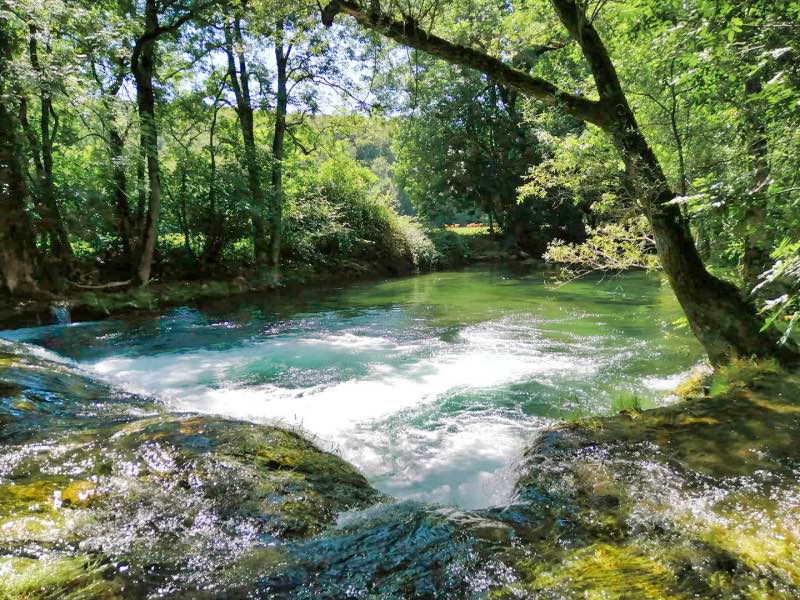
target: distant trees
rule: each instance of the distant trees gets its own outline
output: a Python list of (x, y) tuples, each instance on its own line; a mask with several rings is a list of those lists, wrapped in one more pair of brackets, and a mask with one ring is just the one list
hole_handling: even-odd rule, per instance
[[(397, 127), (396, 143), (399, 159), (394, 171), (419, 214), (440, 225), (449, 222), (458, 211), (473, 209), (484, 215), (491, 227), (504, 235), (510, 244), (540, 256), (549, 241), (558, 238), (575, 241), (583, 237), (582, 213), (570, 200), (564, 201), (554, 195), (520, 202), (518, 191), (532, 165), (541, 162), (543, 146), (538, 140), (535, 124), (522, 113), (525, 109), (516, 90), (499, 84), (475, 72), (450, 69), (423, 56), (415, 59), (417, 63), (413, 81), (406, 84), (414, 87), (408, 98), (407, 115)], [(576, 121), (558, 124), (562, 133), (578, 127)]]

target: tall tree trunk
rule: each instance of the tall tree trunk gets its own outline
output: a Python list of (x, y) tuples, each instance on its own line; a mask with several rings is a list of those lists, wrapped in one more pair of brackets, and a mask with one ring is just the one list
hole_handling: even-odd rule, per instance
[(204, 221), (205, 239), (200, 258), (201, 270), (207, 271), (209, 266), (217, 262), (222, 249), (223, 242), (219, 216), (217, 212), (217, 170), (215, 136), (219, 109), (219, 100), (222, 90), (215, 99), (211, 124), (209, 131), (209, 149), (210, 159), (208, 183), (207, 204)]
[(774, 330), (761, 331), (762, 322), (752, 304), (744, 300), (734, 286), (711, 275), (704, 266), (679, 207), (671, 202), (676, 196), (670, 188), (659, 163), (644, 137), (628, 103), (609, 55), (593, 24), (586, 16), (583, 4), (573, 0), (551, 0), (551, 4), (572, 38), (579, 44), (592, 73), (599, 97), (596, 101), (561, 90), (550, 82), (529, 75), (479, 51), (458, 45), (426, 32), (412, 18), (398, 19), (371, 9), (356, 0), (334, 0), (322, 10), (323, 24), (331, 25), (336, 14), (342, 12), (353, 16), (359, 24), (400, 42), (426, 52), (450, 62), (482, 71), (500, 83), (514, 87), (524, 94), (561, 109), (577, 118), (597, 125), (611, 137), (624, 160), (628, 184), (635, 192), (653, 231), (660, 262), (686, 315), (693, 332), (704, 347), (713, 363), (718, 364), (734, 356), (778, 357), (784, 362), (798, 362), (796, 346), (790, 343), (783, 347), (777, 345), (778, 336)]
[(248, 185), (251, 197), (251, 204), (250, 208), (256, 268), (261, 272), (269, 263), (269, 247), (267, 237), (267, 229), (264, 215), (265, 211), (265, 199), (261, 179), (261, 173), (254, 133), (254, 114), (249, 87), (249, 77), (246, 59), (242, 45), (243, 37), (239, 17), (235, 17), (224, 26), (225, 36), (225, 47), (231, 84), (235, 96), (245, 154), (245, 162), (248, 178)]
[(38, 194), (44, 226), (48, 234), (53, 255), (67, 267), (74, 262), (74, 257), (65, 225), (56, 199), (54, 175), (53, 148), (57, 126), (51, 126), (51, 121), (56, 115), (53, 106), (50, 85), (46, 80), (46, 74), (40, 61), (38, 49), (38, 28), (30, 23), (28, 47), (30, 61), (39, 78), (39, 97), (40, 103), (39, 132), (38, 137), (30, 128), (25, 117), (23, 122), (28, 130), (28, 136), (33, 151), (36, 155), (34, 162), (37, 172)]
[(35, 270), (35, 245), (30, 218), (25, 208), (25, 200), (27, 196), (22, 167), (19, 161), (20, 149), (14, 127), (15, 120), (5, 103), (5, 99), (0, 94), (0, 214), (0, 272), (4, 289), (10, 294), (25, 293), (37, 290), (37, 285), (34, 278)]
[(132, 221), (132, 225), (134, 236), (134, 242), (133, 246), (137, 248), (142, 236), (144, 225), (146, 212), (148, 193), (148, 189), (146, 177), (146, 153), (144, 148), (141, 143), (141, 137), (139, 138), (136, 168), (137, 190), (137, 202), (135, 211)]
[(745, 128), (745, 137), (749, 162), (752, 175), (751, 188), (748, 192), (743, 220), (744, 244), (742, 263), (742, 278), (746, 290), (750, 293), (759, 282), (760, 276), (770, 265), (771, 240), (766, 226), (767, 208), (767, 194), (770, 182), (769, 149), (766, 128), (755, 107), (753, 97), (762, 91), (761, 75), (759, 71), (746, 82)]
[(132, 229), (131, 216), (127, 190), (127, 178), (124, 153), (124, 141), (119, 132), (113, 124), (108, 125), (108, 143), (112, 173), (114, 206), (116, 217), (118, 234), (122, 243), (124, 253), (129, 262), (135, 254), (134, 237)]
[(5, 17), (0, 14), (0, 274), (4, 290), (11, 294), (26, 293), (38, 290), (34, 277), (35, 271), (35, 243), (30, 218), (25, 208), (27, 193), (22, 166), (19, 159), (21, 155), (21, 147), (18, 136), (18, 123), (15, 116), (7, 104), (9, 95), (8, 84), (8, 67), (11, 63), (12, 51), (9, 27)]
[(132, 67), (136, 85), (137, 106), (140, 124), (140, 143), (146, 158), (146, 163), (148, 190), (147, 204), (139, 248), (139, 254), (135, 268), (135, 276), (138, 283), (144, 287), (149, 283), (158, 233), (161, 199), (161, 187), (155, 100), (153, 85), (157, 34), (159, 27), (156, 0), (147, 0), (145, 8), (145, 32), (138, 40), (133, 52)]
[(593, 25), (575, 0), (550, 0), (560, 19), (574, 39), (578, 42), (591, 69), (600, 98), (607, 111), (607, 120), (603, 128), (610, 136), (620, 152), (626, 167), (626, 177), (640, 202), (652, 229), (660, 262), (696, 336), (703, 345), (713, 363), (718, 364), (736, 356), (765, 356), (783, 355), (787, 361), (797, 359), (788, 348), (780, 351), (777, 345), (777, 334), (761, 331), (762, 323), (753, 305), (745, 300), (734, 286), (711, 275), (706, 269), (700, 257), (686, 221), (677, 205), (670, 202), (677, 196), (670, 188), (661, 166), (645, 139), (624, 94), (614, 66), (606, 49)]
[(287, 64), (291, 49), (291, 45), (284, 50), (284, 23), (281, 19), (276, 25), (274, 42), (277, 73), (277, 98), (275, 116), (275, 123), (272, 148), (271, 197), (271, 214), (272, 228), (270, 242), (270, 263), (273, 280), (277, 281), (280, 277), (280, 253), (282, 237), (283, 223), (282, 216), (283, 212), (284, 196), (282, 182), (284, 151), (284, 142), (287, 125), (286, 121), (288, 102), (287, 79)]

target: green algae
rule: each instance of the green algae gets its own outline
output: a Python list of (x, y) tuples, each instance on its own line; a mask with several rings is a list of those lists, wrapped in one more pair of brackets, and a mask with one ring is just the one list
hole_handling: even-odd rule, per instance
[(85, 556), (45, 556), (38, 559), (18, 558), (0, 558), (0, 600), (110, 600), (122, 597), (120, 583), (109, 578), (109, 567)]
[(561, 595), (591, 599), (616, 600), (631, 598), (654, 600), (676, 600), (681, 597), (673, 592), (675, 578), (670, 568), (635, 548), (599, 543), (571, 552), (557, 564), (543, 564), (535, 562), (523, 566), (531, 569), (530, 580), (521, 586), (513, 586), (494, 595), (495, 598), (513, 597), (513, 591), (521, 591), (554, 597)]

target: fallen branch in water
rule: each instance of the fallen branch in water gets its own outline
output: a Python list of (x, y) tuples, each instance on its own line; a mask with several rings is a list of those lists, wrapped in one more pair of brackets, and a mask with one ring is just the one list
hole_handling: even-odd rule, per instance
[(73, 286), (81, 289), (94, 290), (98, 290), (114, 288), (127, 286), (131, 284), (131, 279), (124, 281), (112, 282), (106, 283), (108, 284), (92, 285), (81, 284), (74, 282), (68, 282)]

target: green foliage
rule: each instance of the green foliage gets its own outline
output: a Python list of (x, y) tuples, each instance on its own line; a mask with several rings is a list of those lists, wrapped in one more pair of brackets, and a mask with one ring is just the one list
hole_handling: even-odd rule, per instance
[(783, 293), (767, 300), (764, 304), (762, 311), (768, 315), (764, 328), (769, 327), (775, 322), (785, 327), (781, 343), (785, 343), (795, 334), (795, 327), (800, 319), (800, 241), (794, 241), (785, 240), (773, 251), (772, 258), (777, 262), (762, 275), (762, 279), (755, 291), (760, 289), (769, 290), (777, 288)]
[[(750, 292), (770, 325), (781, 326), (788, 344), (800, 319), (798, 288), (800, 111), (800, 38), (796, 34), (800, 5), (795, 1), (654, 1), (582, 3), (608, 50), (637, 123), (656, 158), (645, 173), (632, 164), (626, 177), (620, 151), (604, 132), (564, 114), (559, 102), (543, 102), (496, 77), (381, 43), (378, 37), (357, 35), (346, 25), (323, 29), (315, 7), (266, 1), (208, 9), (207, 3), (183, 0), (155, 7), (163, 35), (158, 35), (155, 106), (161, 186), (160, 216), (153, 274), (158, 281), (248, 277), (264, 265), (254, 265), (255, 231), (285, 231), (282, 258), (305, 277), (340, 264), (395, 271), (449, 264), (469, 251), (447, 236), (423, 229), (455, 222), (490, 223), (506, 245), (566, 266), (566, 278), (590, 271), (655, 267), (652, 237), (639, 217), (651, 202), (650, 191), (675, 195), (706, 268)], [(46, 288), (124, 280), (134, 273), (148, 213), (148, 169), (144, 162), (131, 53), (142, 32), (144, 10), (131, 13), (119, 3), (20, 0), (2, 16), (8, 56), (2, 101), (11, 115), (27, 190), (21, 211), (31, 219), (34, 270)], [(585, 55), (546, 0), (500, 4), (484, 0), (431, 3), (414, 1), (380, 7), (394, 17), (415, 19), (424, 30), (497, 58), (520, 71), (591, 100), (600, 97)], [(241, 107), (234, 109), (231, 71), (218, 54), (224, 41), (222, 22), (235, 16), (243, 29), (238, 51), (248, 64), (254, 140), (244, 144)], [(273, 54), (281, 46), (293, 48), (288, 61), (288, 114), (280, 155), (275, 154), (278, 90)], [(76, 260), (57, 256), (65, 229)], [(413, 213), (424, 226), (398, 218)], [(662, 170), (671, 189), (660, 190)]]
[(385, 241), (394, 214), (386, 198), (371, 194), (370, 189), (376, 178), (371, 172), (345, 155), (323, 161), (305, 173), (297, 189), (291, 195), (285, 223), (285, 242), (288, 256), (307, 261), (324, 261), (324, 257), (335, 254), (339, 256), (356, 256), (364, 250)]
[(428, 235), (436, 251), (435, 262), (430, 263), (432, 267), (438, 264), (449, 265), (459, 264), (471, 258), (473, 253), (470, 243), (464, 236), (457, 233), (452, 230), (429, 230)]
[(591, 211), (598, 218), (619, 218), (629, 214), (632, 202), (624, 190), (623, 179), (624, 167), (615, 150), (606, 136), (596, 128), (587, 127), (579, 132), (560, 136), (543, 131), (538, 138), (545, 148), (547, 158), (530, 167), (525, 183), (517, 189), (520, 199), (531, 198), (540, 201), (553, 197), (572, 203)]
[[(556, 236), (567, 237), (572, 241), (581, 237), (580, 217), (569, 202), (562, 206), (551, 196), (548, 202), (518, 202), (517, 190), (529, 168), (542, 159), (542, 136), (535, 128), (537, 123), (525, 119), (526, 102), (516, 91), (495, 83), (483, 75), (468, 71), (457, 71), (423, 56), (417, 56), (418, 68), (406, 86), (413, 86), (412, 108), (406, 105), (399, 107), (409, 115), (399, 120), (395, 130), (395, 153), (398, 159), (393, 169), (400, 187), (410, 199), (415, 211), (429, 226), (440, 227), (451, 223), (478, 222), (492, 225), (512, 242), (534, 254), (540, 255), (546, 244)], [(567, 129), (576, 125), (571, 122), (557, 122), (554, 128)], [(489, 13), (487, 19), (499, 18)]]
[(635, 268), (644, 269), (656, 269), (658, 265), (654, 242), (649, 232), (648, 226), (643, 217), (623, 223), (612, 222), (594, 229), (589, 228), (587, 240), (580, 244), (569, 244), (557, 239), (549, 245), (544, 257), (547, 261), (562, 265), (561, 278), (567, 280), (579, 277), (593, 271), (622, 271)]

